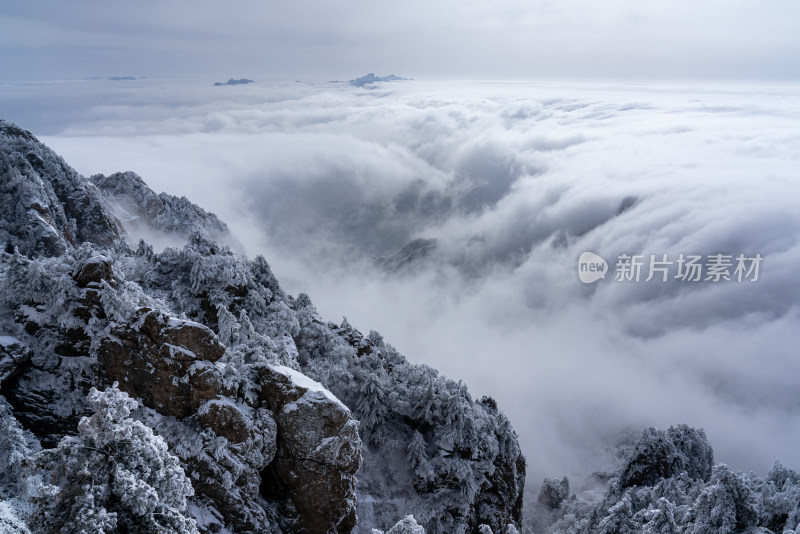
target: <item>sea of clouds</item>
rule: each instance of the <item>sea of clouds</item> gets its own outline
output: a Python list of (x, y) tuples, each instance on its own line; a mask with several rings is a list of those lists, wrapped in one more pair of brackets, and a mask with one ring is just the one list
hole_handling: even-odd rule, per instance
[[(608, 447), (624, 430), (684, 423), (705, 428), (720, 461), (746, 471), (766, 472), (776, 460), (800, 469), (800, 311), (800, 175), (800, 88), (792, 86), (485, 82), (401, 82), (358, 88), (342, 84), (255, 84), (228, 88), (181, 80), (92, 81), (0, 85), (0, 105), (5, 117), (33, 131), (83, 174), (135, 170), (156, 190), (185, 196), (228, 221), (249, 256), (264, 254), (289, 293), (306, 292), (326, 319), (346, 318), (361, 331), (377, 330), (406, 356), (468, 383), (474, 396), (493, 395), (519, 433), (534, 485), (544, 476), (575, 475), (605, 466)], [(680, 254), (714, 254), (762, 256), (758, 280), (688, 282), (673, 278), (645, 281), (650, 253), (677, 261)], [(612, 272), (592, 285), (580, 283), (576, 260), (586, 250), (606, 258)], [(615, 281), (613, 268), (619, 254), (645, 255), (641, 281)], [(381, 261), (420, 237), (430, 244), (405, 262)]]

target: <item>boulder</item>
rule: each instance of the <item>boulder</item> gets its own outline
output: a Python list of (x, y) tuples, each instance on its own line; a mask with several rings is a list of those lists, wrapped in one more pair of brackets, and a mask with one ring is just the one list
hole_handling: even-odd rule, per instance
[(111, 260), (104, 256), (97, 256), (91, 258), (85, 262), (75, 274), (74, 278), (80, 288), (102, 288), (102, 281), (107, 281), (110, 285), (114, 286), (114, 281)]
[(265, 366), (260, 369), (261, 398), (271, 410), (279, 429), (276, 458), (262, 474), (262, 493), (269, 500), (277, 502), (287, 520), (285, 530), (299, 534), (326, 532), (349, 533), (355, 525), (356, 519), (355, 475), (361, 463), (361, 441), (358, 434), (357, 425), (350, 412), (336, 397), (319, 384), (299, 372), (283, 366)]
[(264, 408), (254, 408), (234, 399), (226, 397), (221, 397), (205, 402), (198, 410), (197, 421), (212, 431), (218, 438), (210, 437), (208, 432), (198, 428), (191, 418), (179, 421), (173, 419), (162, 424), (159, 429), (183, 462), (186, 473), (192, 478), (197, 499), (204, 504), (209, 513), (200, 514), (207, 519), (218, 515), (218, 520), (209, 522), (200, 532), (218, 532), (226, 525), (234, 532), (248, 533), (257, 532), (272, 532), (271, 528), (277, 521), (263, 505), (264, 501), (259, 496), (261, 485), (261, 472), (273, 461), (277, 448), (278, 429), (271, 412)]
[(198, 411), (198, 421), (202, 424), (207, 426), (219, 436), (225, 437), (229, 442), (238, 444), (254, 438), (253, 422), (239, 407), (228, 399), (213, 399), (202, 405)]
[(112, 329), (112, 334), (101, 341), (97, 357), (112, 381), (118, 381), (121, 389), (136, 397), (140, 397), (146, 405), (162, 414), (182, 418), (194, 415), (203, 403), (225, 393), (219, 370), (214, 364), (225, 352), (225, 348), (209, 328), (198, 323), (174, 318), (164, 313), (146, 308), (140, 308), (131, 324), (115, 325)]

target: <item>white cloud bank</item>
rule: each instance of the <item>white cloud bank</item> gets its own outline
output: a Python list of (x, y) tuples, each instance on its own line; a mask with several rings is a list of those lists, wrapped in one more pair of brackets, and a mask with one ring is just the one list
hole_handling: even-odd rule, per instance
[[(798, 208), (800, 148), (800, 91), (795, 87), (509, 84), (403, 82), (372, 89), (298, 84), (278, 86), (256, 85), (224, 89), (140, 80), (130, 90), (101, 81), (77, 91), (41, 85), (37, 94), (5, 88), (3, 100), (16, 103), (22, 126), (47, 130), (44, 140), (84, 174), (134, 169), (155, 189), (186, 196), (230, 222), (251, 255), (263, 252), (289, 292), (306, 291), (327, 319), (345, 315), (356, 328), (378, 330), (413, 361), (428, 363), (450, 376), (465, 379), (475, 395), (494, 395), (520, 434), (533, 479), (602, 467), (604, 445), (623, 428), (684, 423), (706, 428), (720, 461), (764, 473), (776, 459), (800, 467), (799, 311), (800, 215)], [(578, 282), (576, 261), (586, 249), (613, 261), (620, 254), (760, 254), (764, 257), (758, 282), (614, 282), (611, 275), (589, 287)], [(416, 237), (437, 239), (437, 248), (414, 269), (398, 274), (376, 268), (373, 257), (392, 253)]]

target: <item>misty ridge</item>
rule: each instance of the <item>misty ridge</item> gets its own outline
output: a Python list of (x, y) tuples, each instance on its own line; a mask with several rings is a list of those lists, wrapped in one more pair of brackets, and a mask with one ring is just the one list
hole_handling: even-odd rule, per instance
[[(288, 294), (309, 293), (322, 317), (347, 316), (340, 328), (375, 329), (409, 358), (468, 384), (475, 399), (488, 394), (512, 423), (527, 463), (526, 520), (516, 526), (539, 532), (778, 532), (798, 528), (798, 474), (780, 465), (798, 466), (798, 406), (795, 380), (799, 289), (796, 279), (800, 222), (796, 209), (797, 94), (790, 89), (531, 84), (422, 83), (394, 88), (390, 83), (373, 89), (277, 85), (260, 87), (230, 98), (197, 86), (157, 88), (143, 81), (132, 91), (120, 88), (114, 103), (97, 107), (89, 95), (66, 91), (52, 95), (51, 112), (67, 102), (74, 112), (56, 116), (43, 140), (86, 176), (136, 170), (153, 190), (184, 196), (228, 222), (233, 249), (265, 256)], [(610, 276), (591, 286), (578, 281), (577, 257), (590, 250), (610, 261), (624, 254), (760, 254), (765, 259), (756, 283), (620, 282)], [(161, 229), (138, 228), (139, 235), (161, 256), (187, 239), (164, 236)], [(115, 213), (132, 213), (130, 200), (116, 197)], [(393, 525), (373, 507), (376, 529)], [(26, 109), (27, 94), (6, 95)], [(391, 532), (417, 532), (410, 520)], [(447, 525), (426, 524), (428, 530), (449, 532)]]
[(254, 80), (249, 79), (245, 78), (236, 79), (230, 78), (225, 82), (216, 82), (212, 85), (217, 86), (242, 85), (250, 84), (255, 83)]

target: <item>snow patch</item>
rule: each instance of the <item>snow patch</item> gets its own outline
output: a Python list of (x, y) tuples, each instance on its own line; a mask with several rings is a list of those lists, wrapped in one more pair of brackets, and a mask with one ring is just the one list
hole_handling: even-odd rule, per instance
[(0, 501), (0, 534), (30, 534), (30, 530), (25, 525), (23, 521), (18, 516), (14, 507), (8, 501)]
[(10, 336), (0, 336), (0, 346), (5, 347), (7, 347), (15, 345), (21, 345), (21, 343), (17, 338)]
[[(195, 353), (183, 347), (167, 343), (163, 344), (168, 348), (169, 352), (171, 358), (176, 359), (183, 361), (185, 360), (189, 360), (193, 361), (198, 359)], [(176, 356), (184, 356), (181, 358), (176, 358)]]
[(111, 260), (107, 257), (103, 255), (98, 255), (90, 258), (84, 263), (87, 265), (91, 264), (106, 263), (111, 263)]
[(338, 436), (330, 436), (332, 437), (327, 437), (323, 438), (323, 439), (316, 448), (314, 452), (318, 452), (332, 443), (336, 443), (339, 439)]
[(172, 328), (178, 328), (186, 326), (190, 327), (197, 328), (205, 329), (206, 327), (200, 323), (184, 319), (170, 317), (168, 321), (168, 326)]
[[(295, 385), (311, 392), (320, 393), (330, 400), (336, 403), (344, 409), (350, 411), (342, 402), (327, 389), (317, 382), (300, 372), (285, 366), (279, 365), (269, 366), (273, 370), (288, 377)], [(289, 406), (297, 403), (289, 403), (284, 409), (285, 412)]]

